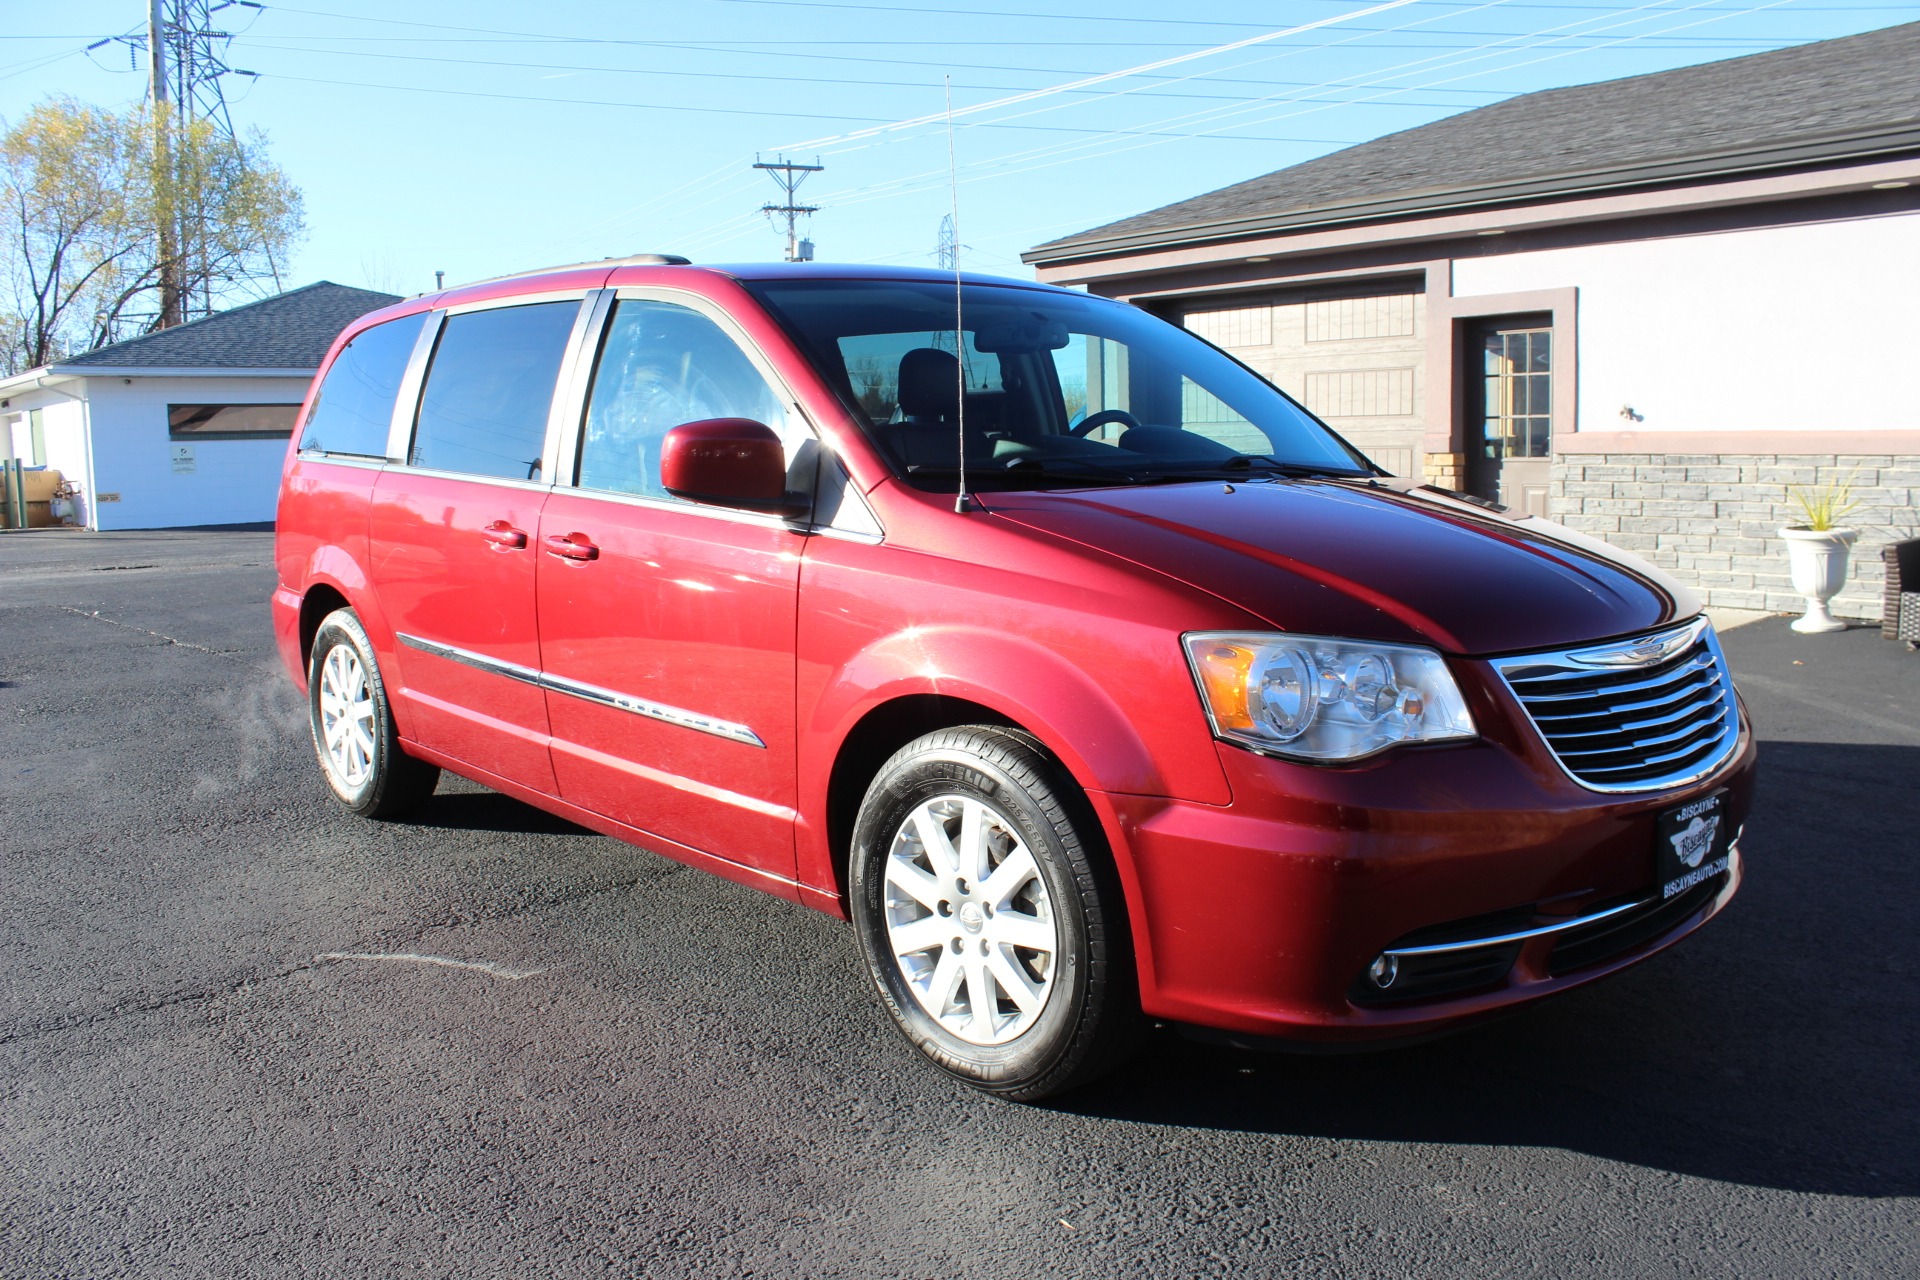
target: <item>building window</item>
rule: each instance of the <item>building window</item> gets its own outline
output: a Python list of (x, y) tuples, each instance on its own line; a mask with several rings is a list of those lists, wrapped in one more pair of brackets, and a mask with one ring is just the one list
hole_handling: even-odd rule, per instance
[(1497, 329), (1485, 334), (1483, 345), (1484, 410), (1483, 419), (1483, 448), (1488, 459), (1548, 457), (1551, 437), (1551, 328)]
[(292, 434), (300, 405), (296, 404), (169, 404), (168, 409), (169, 439), (181, 441), (277, 439), (288, 439)]

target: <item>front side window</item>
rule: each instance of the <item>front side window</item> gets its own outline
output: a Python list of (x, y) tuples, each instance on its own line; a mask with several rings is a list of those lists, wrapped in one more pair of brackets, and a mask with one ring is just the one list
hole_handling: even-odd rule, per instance
[[(376, 325), (355, 336), (330, 367), (315, 398), (301, 437), (300, 450), (384, 459), (387, 454), (389, 433), (399, 388), (427, 315), (419, 313)], [(170, 418), (170, 430), (180, 430)]]
[(841, 394), (899, 474), (918, 487), (950, 491), (956, 486), (963, 425), (969, 485), (1006, 490), (1090, 483), (1140, 483), (1228, 474), (1370, 474), (1369, 464), (1304, 410), (1225, 353), (1134, 307), (1086, 295), (999, 285), (964, 285), (957, 315), (954, 288), (945, 282), (864, 280), (776, 280), (748, 284)]
[(592, 385), (580, 453), (578, 484), (583, 488), (654, 497), (669, 497), (660, 482), (660, 448), (667, 431), (684, 424), (713, 418), (742, 418), (758, 421), (789, 438), (784, 403), (734, 341), (708, 317), (678, 304), (640, 299), (620, 300), (611, 317)]
[(422, 395), (409, 462), (416, 466), (507, 479), (538, 480), (547, 424), (560, 366), (581, 303), (571, 300), (496, 308), (448, 316), (439, 337)]

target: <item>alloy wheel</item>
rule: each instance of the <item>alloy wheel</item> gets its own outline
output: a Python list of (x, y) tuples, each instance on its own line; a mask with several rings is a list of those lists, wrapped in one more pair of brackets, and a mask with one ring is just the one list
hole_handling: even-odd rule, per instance
[(894, 835), (885, 863), (884, 915), (889, 951), (917, 1002), (945, 1031), (973, 1045), (999, 1045), (1015, 1039), (1033, 1025), (1047, 1004), (1057, 970), (1058, 931), (1046, 886), (1033, 856), (1009, 820), (991, 806), (969, 796), (950, 794), (928, 799), (913, 810)]
[(336, 644), (323, 660), (319, 697), (322, 738), (327, 765), (340, 784), (350, 792), (363, 786), (372, 774), (375, 760), (375, 704), (365, 668), (356, 650), (350, 644)]

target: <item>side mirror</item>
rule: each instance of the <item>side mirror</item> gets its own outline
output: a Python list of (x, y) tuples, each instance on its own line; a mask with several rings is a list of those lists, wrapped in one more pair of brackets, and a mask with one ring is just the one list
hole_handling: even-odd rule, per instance
[(668, 431), (662, 443), (660, 468), (663, 488), (677, 497), (702, 503), (789, 514), (803, 506), (804, 497), (785, 490), (786, 464), (782, 444), (774, 431), (763, 423), (743, 418), (720, 418), (686, 423)]

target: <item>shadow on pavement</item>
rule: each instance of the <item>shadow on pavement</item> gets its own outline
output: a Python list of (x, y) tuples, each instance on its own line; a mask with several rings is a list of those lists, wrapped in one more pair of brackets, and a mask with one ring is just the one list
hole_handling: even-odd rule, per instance
[(1759, 793), (1743, 844), (1749, 865), (1743, 890), (1722, 916), (1676, 946), (1627, 973), (1494, 1024), (1437, 1042), (1377, 1053), (1312, 1057), (1225, 1050), (1162, 1034), (1134, 1065), (1107, 1083), (1066, 1100), (1065, 1110), (1148, 1123), (1379, 1141), (1556, 1147), (1685, 1175), (1799, 1192), (1851, 1196), (1920, 1195), (1920, 1056), (1913, 1052), (1920, 1011), (1909, 941), (1920, 884), (1920, 747), (1763, 741)]
[(587, 829), (503, 794), (481, 791), (436, 794), (417, 811), (409, 814), (405, 820), (409, 825), (454, 830), (546, 835), (592, 835)]

